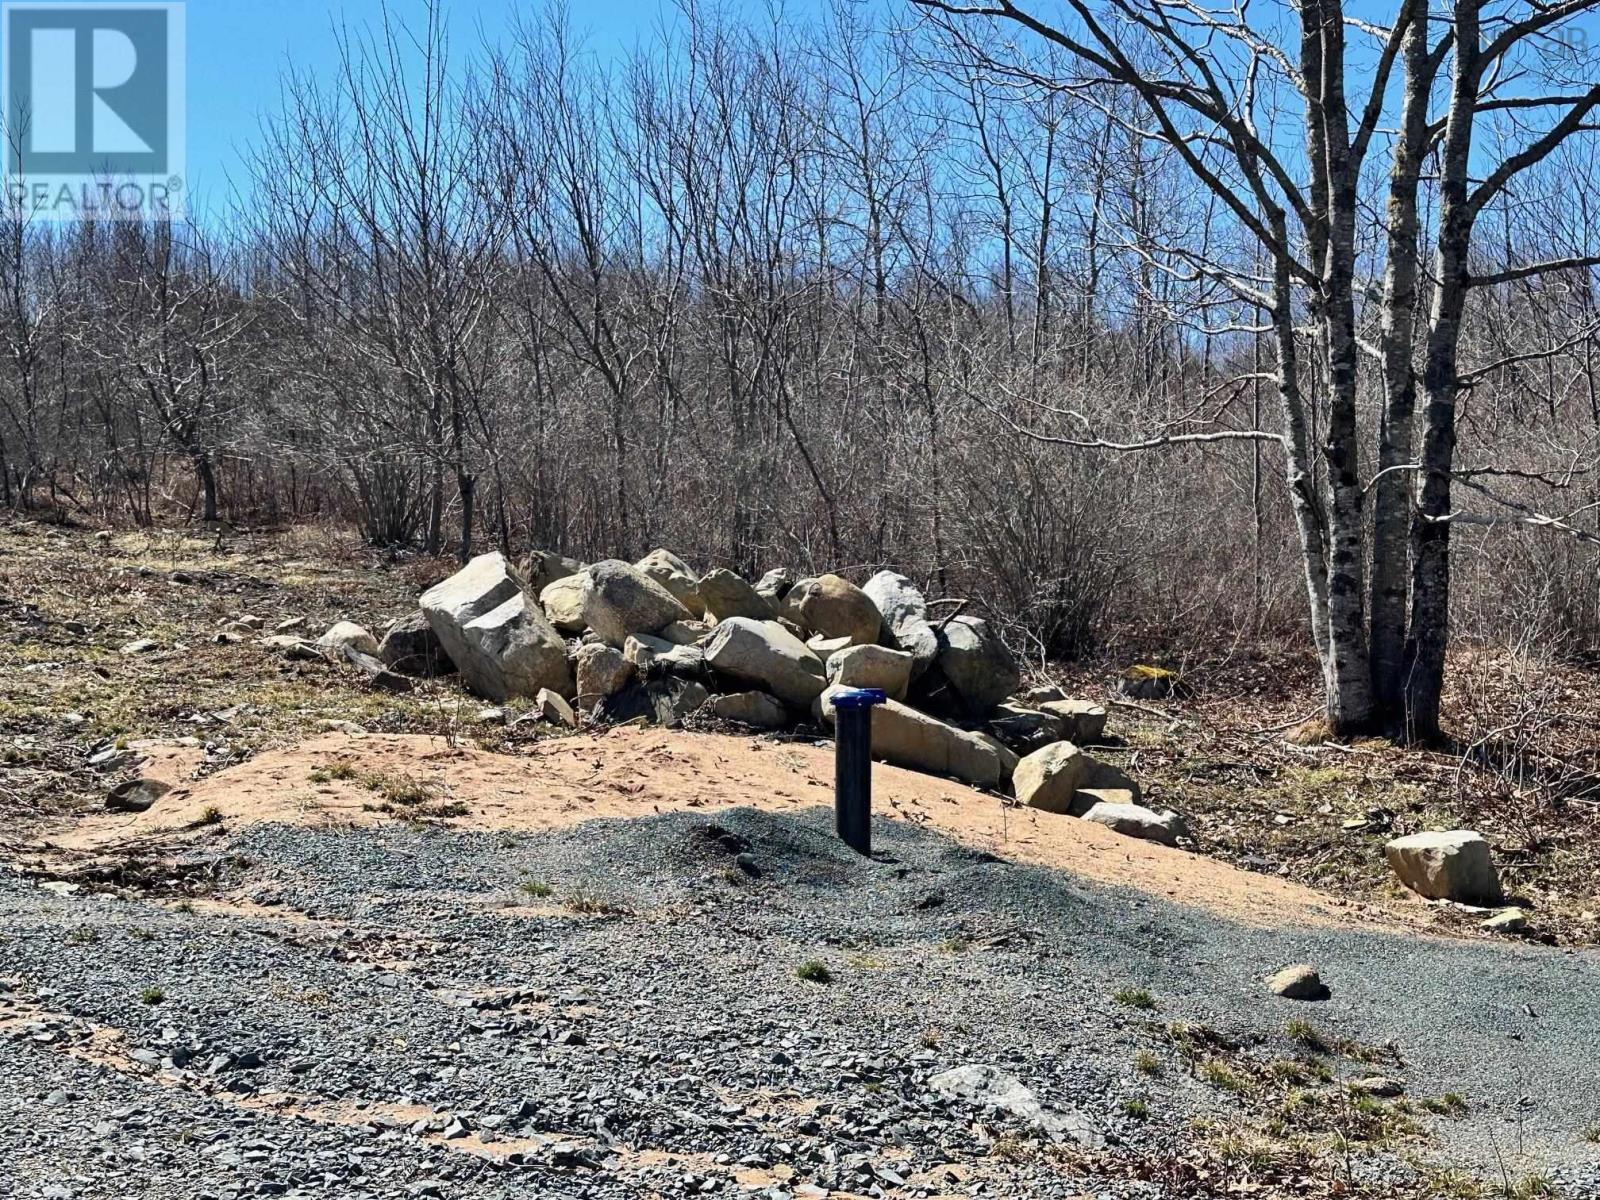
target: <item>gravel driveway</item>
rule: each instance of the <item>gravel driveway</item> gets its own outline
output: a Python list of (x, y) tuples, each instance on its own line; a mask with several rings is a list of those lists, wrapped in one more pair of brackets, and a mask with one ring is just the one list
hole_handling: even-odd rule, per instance
[[(1592, 954), (1323, 929), (1250, 929), (1143, 895), (995, 859), (901, 822), (878, 822), (879, 858), (861, 861), (833, 840), (826, 809), (784, 815), (740, 809), (590, 824), (547, 835), (469, 834), (399, 825), (343, 833), (261, 825), (226, 841), (217, 902), (75, 892), (7, 872), (0, 892), (0, 1197), (154, 1197), (244, 1195), (506, 1197), (932, 1195), (1176, 1197), (1226, 1189), (1229, 1170), (1286, 1193), (1322, 1194), (1340, 1172), (1375, 1195), (1412, 1177), (1411, 1159), (1499, 1178), (1547, 1177), (1568, 1196), (1600, 1196), (1600, 1148), (1583, 1136), (1600, 1122), (1600, 960)], [(1212, 1059), (1263, 1078), (1303, 1051), (1284, 1032), (1290, 1018), (1307, 1018), (1337, 1051), (1318, 1057), (1335, 1079), (1380, 1073), (1403, 1081), (1417, 1134), (1362, 1147), (1298, 1186), (1225, 1141), (1229, 1132), (1269, 1128), (1278, 1091), (1229, 1084)], [(940, 1093), (938, 1075), (978, 1063), (1017, 1078), (1044, 1107), (1095, 1129), (1103, 1146), (1056, 1141), (1020, 1116)], [(1317, 963), (1334, 996), (1320, 1004), (1269, 996), (1261, 977), (1297, 960)], [(1440, 1117), (1419, 1106), (1454, 1093), (1466, 1108)]]

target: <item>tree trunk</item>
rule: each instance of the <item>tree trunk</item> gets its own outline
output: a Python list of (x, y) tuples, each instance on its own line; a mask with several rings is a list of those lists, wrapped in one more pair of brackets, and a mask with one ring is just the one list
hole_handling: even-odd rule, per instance
[(1410, 20), (1404, 46), (1404, 93), (1400, 127), (1391, 172), (1387, 214), (1388, 238), (1380, 344), (1385, 402), (1380, 418), (1370, 591), (1370, 643), (1373, 696), (1379, 722), (1391, 728), (1400, 724), (1407, 622), (1410, 501), (1415, 482), (1406, 469), (1413, 455), (1416, 378), (1413, 362), (1417, 292), (1418, 191), (1420, 172), (1428, 134), (1428, 105), (1433, 75), (1429, 65), (1428, 25), (1412, 2), (1401, 17)]
[(1404, 663), (1405, 733), (1414, 740), (1435, 740), (1441, 734), (1440, 715), (1449, 621), (1451, 475), (1456, 439), (1457, 353), (1468, 282), (1468, 261), (1474, 217), (1468, 191), (1474, 119), (1479, 83), (1479, 13), (1477, 0), (1466, 0), (1457, 7), (1457, 57), (1441, 159), (1439, 229), (1434, 268), (1436, 283), (1430, 312), (1423, 373), (1426, 421), (1420, 465), (1420, 496), (1412, 524), (1412, 589), (1411, 616)]

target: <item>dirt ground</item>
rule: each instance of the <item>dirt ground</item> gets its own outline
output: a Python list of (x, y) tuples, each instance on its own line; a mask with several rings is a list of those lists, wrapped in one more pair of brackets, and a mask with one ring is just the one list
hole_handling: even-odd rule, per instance
[[(746, 807), (780, 811), (832, 803), (832, 750), (818, 744), (646, 728), (621, 728), (605, 734), (553, 739), (511, 756), (424, 735), (325, 734), (294, 748), (268, 752), (209, 776), (195, 778), (203, 758), (197, 747), (146, 746), (142, 774), (175, 785), (154, 809), (142, 814), (102, 813), (61, 818), (41, 830), (34, 848), (78, 855), (173, 849), (217, 829), (235, 833), (252, 823), (272, 822), (321, 828), (365, 826), (392, 820), (444, 820), (454, 829), (544, 831), (591, 820)], [(953, 782), (881, 764), (874, 769), (875, 812), (923, 826), (1012, 861), (1061, 869), (1094, 882), (1129, 887), (1258, 926), (1298, 923), (1417, 920), (1417, 913), (1350, 903), (1289, 881), (1263, 877), (1200, 855), (1126, 838), (1097, 825), (1021, 808)], [(397, 805), (397, 794), (417, 799)]]
[[(378, 631), (411, 609), (420, 590), (453, 570), (452, 562), (389, 558), (341, 532), (311, 527), (217, 538), (174, 530), (107, 534), (15, 520), (0, 531), (0, 846), (19, 850), (41, 833), (88, 847), (112, 829), (143, 835), (145, 826), (100, 815), (107, 789), (126, 774), (93, 766), (94, 754), (155, 739), (188, 739), (188, 795), (160, 805), (155, 823), (173, 825), (231, 812), (238, 790), (257, 786), (275, 804), (328, 820), (518, 821), (517, 786), (561, 788), (565, 815), (597, 813), (608, 807), (824, 800), (827, 753), (804, 744), (619, 732), (600, 742), (524, 721), (509, 728), (477, 719), (483, 705), (447, 677), (400, 696), (368, 690), (352, 672), (325, 663), (289, 661), (224, 628), (239, 616), (259, 617), (265, 631), (297, 617), (313, 633), (342, 618)], [(1153, 889), (1200, 895), (1238, 890), (1317, 911), (1358, 912), (1361, 905), (1480, 938), (1472, 915), (1419, 904), (1392, 881), (1381, 852), (1388, 838), (1422, 828), (1477, 827), (1493, 842), (1509, 890), (1529, 907), (1535, 936), (1578, 946), (1600, 940), (1600, 693), (1590, 672), (1466, 648), (1455, 656), (1448, 707), (1459, 745), (1449, 750), (1400, 749), (1386, 743), (1299, 745), (1285, 735), (1318, 706), (1315, 664), (1299, 645), (1228, 645), (1172, 651), (1132, 644), (1101, 660), (1052, 666), (1037, 677), (1113, 705), (1108, 743), (1093, 752), (1138, 776), (1150, 800), (1187, 816), (1199, 855), (1172, 854), (1080, 828), (1065, 834), (1043, 819), (945, 782), (882, 769), (879, 807), (935, 823), (958, 814), (965, 833), (1008, 855), (1057, 855), (1093, 879), (1108, 878), (1118, 856)], [(1123, 703), (1108, 686), (1130, 659), (1177, 666), (1188, 684), (1184, 698), (1149, 704)], [(324, 736), (330, 722), (352, 722), (369, 733), (354, 743)], [(406, 772), (424, 777), (424, 794), (407, 795)], [(64, 814), (87, 814), (77, 831), (59, 823)], [(138, 638), (154, 644), (141, 654), (122, 650)], [(318, 755), (329, 778), (312, 781)]]

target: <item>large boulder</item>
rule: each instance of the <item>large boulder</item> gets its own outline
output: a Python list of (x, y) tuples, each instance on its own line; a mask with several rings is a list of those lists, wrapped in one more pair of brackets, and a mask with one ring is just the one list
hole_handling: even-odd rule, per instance
[(826, 660), (827, 681), (849, 687), (883, 689), (891, 699), (904, 701), (910, 680), (913, 659), (910, 654), (878, 645), (857, 645), (835, 651)]
[(565, 642), (526, 594), (519, 589), (499, 606), (465, 624), (460, 630), (463, 653), (452, 655), (464, 681), (475, 692), (496, 702), (512, 697), (532, 697), (545, 688), (565, 696), (573, 695), (573, 681), (566, 655)]
[(709, 572), (700, 579), (699, 590), (705, 613), (714, 620), (719, 621), (734, 617), (744, 617), (759, 620), (769, 620), (777, 614), (771, 601), (735, 572), (720, 567)]
[(1187, 830), (1181, 817), (1170, 811), (1157, 812), (1138, 804), (1099, 802), (1090, 807), (1083, 815), (1083, 819), (1106, 826), (1123, 835), (1157, 842), (1171, 846), (1176, 844), (1178, 837), (1187, 835)]
[(604, 700), (620, 692), (634, 678), (635, 668), (617, 648), (596, 642), (578, 648), (575, 661), (576, 687), (576, 701), (580, 710), (588, 711)]
[(575, 574), (561, 577), (545, 585), (538, 593), (539, 602), (547, 618), (556, 629), (569, 634), (581, 633), (587, 626), (584, 614), (584, 599), (590, 579), (585, 571)]
[(981, 716), (990, 712), (1019, 688), (1021, 678), (1014, 659), (1004, 642), (987, 622), (980, 618), (960, 615), (947, 622), (938, 633), (939, 646), (938, 665), (963, 706), (972, 715)]
[(1064, 725), (1060, 717), (1042, 710), (1029, 708), (1015, 703), (1003, 703), (994, 710), (989, 722), (989, 730), (1004, 743), (1021, 754), (1029, 754), (1064, 738)]
[(586, 624), (606, 643), (620, 648), (630, 635), (641, 633), (654, 634), (674, 621), (689, 620), (695, 616), (661, 584), (630, 564), (617, 560), (605, 560), (588, 567), (588, 582), (583, 599), (583, 615)]
[(682, 723), (683, 719), (700, 709), (710, 697), (707, 690), (700, 682), (672, 677), (664, 677), (647, 681), (635, 680), (594, 707), (593, 716), (597, 722), (618, 724), (638, 719), (668, 727), (674, 727)]
[(823, 664), (802, 642), (777, 623), (734, 617), (719, 623), (704, 649), (706, 662), (717, 671), (734, 678), (759, 685), (785, 702), (798, 707), (809, 705), (826, 685)]
[[(429, 625), (469, 686), (477, 690), (480, 681), (492, 689), (497, 685), (496, 667), (483, 659), (479, 650), (469, 643), (466, 632), (468, 625), (500, 608), (513, 598), (524, 594), (523, 581), (499, 552), (490, 552), (474, 558), (454, 574), (425, 591), (419, 600), (419, 606)], [(476, 680), (469, 669), (467, 659), (478, 656)], [(476, 644), (485, 644), (485, 629), (473, 638)], [(505, 694), (493, 695), (492, 691), (482, 693), (496, 699), (503, 699)], [(502, 687), (505, 681), (502, 676), (497, 682)]]
[[(960, 730), (918, 710), (892, 700), (872, 708), (871, 753), (874, 758), (924, 772), (952, 776), (979, 787), (999, 788), (1006, 782), (1016, 761), (998, 742), (981, 734)], [(817, 698), (817, 715), (830, 726), (834, 721), (833, 696), (844, 688), (833, 684)]]
[(412, 676), (428, 677), (453, 672), (454, 666), (437, 634), (433, 630), (425, 613), (419, 609), (391, 625), (379, 645), (378, 658), (391, 669)]
[(700, 579), (683, 560), (665, 548), (658, 548), (634, 564), (637, 569), (663, 586), (685, 607), (694, 618), (700, 617), (705, 611), (699, 587)]
[(706, 710), (718, 718), (756, 728), (769, 729), (779, 729), (785, 727), (789, 722), (788, 712), (784, 705), (769, 694), (759, 691), (748, 691), (713, 696)]
[(694, 676), (702, 674), (704, 667), (704, 651), (696, 645), (682, 645), (648, 634), (629, 636), (623, 647), (623, 655), (633, 665), (640, 676), (667, 674)]
[(1391, 840), (1385, 847), (1387, 863), (1406, 887), (1429, 899), (1444, 899), (1477, 906), (1491, 906), (1502, 902), (1503, 894), (1489, 843), (1477, 832), (1458, 830), (1419, 833)]
[(338, 621), (317, 639), (317, 647), (331, 658), (342, 658), (346, 649), (352, 649), (370, 656), (377, 656), (380, 648), (377, 639), (361, 625), (348, 621)]
[(537, 595), (549, 584), (559, 579), (582, 573), (588, 565), (582, 561), (547, 551), (533, 550), (518, 565), (518, 572), (523, 579), (530, 594)]
[(826, 574), (818, 577), (800, 581), (784, 599), (785, 613), (806, 629), (827, 638), (848, 638), (853, 645), (867, 645), (877, 643), (883, 621), (876, 606), (863, 590), (838, 575)]
[(1103, 738), (1107, 721), (1107, 711), (1104, 706), (1088, 700), (1062, 699), (1042, 701), (1038, 706), (1040, 710), (1058, 717), (1062, 723), (1062, 737), (1080, 745), (1096, 742)]
[(1094, 766), (1093, 760), (1070, 741), (1057, 741), (1027, 755), (1018, 762), (1012, 778), (1014, 794), (1017, 800), (1024, 805), (1048, 812), (1073, 815), (1075, 794), (1082, 788), (1088, 786)]
[(768, 600), (776, 612), (779, 605), (785, 598), (796, 582), (794, 574), (787, 568), (779, 567), (768, 571), (753, 585), (756, 592)]
[(907, 577), (885, 569), (874, 575), (862, 589), (879, 611), (884, 631), (889, 641), (900, 649), (912, 655), (912, 679), (919, 677), (937, 658), (939, 648), (937, 635), (927, 619), (927, 604), (924, 596)]

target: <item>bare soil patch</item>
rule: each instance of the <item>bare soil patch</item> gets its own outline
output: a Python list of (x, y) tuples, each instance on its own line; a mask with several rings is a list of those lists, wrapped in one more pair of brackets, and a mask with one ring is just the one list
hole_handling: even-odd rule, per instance
[[(444, 805), (462, 806), (461, 815), (445, 818), (453, 828), (529, 832), (562, 828), (595, 818), (631, 818), (674, 811), (750, 807), (779, 811), (832, 803), (832, 749), (819, 744), (645, 728), (621, 728), (605, 734), (546, 740), (517, 755), (497, 753), (431, 736), (325, 734), (292, 748), (273, 750), (200, 779), (181, 777), (194, 760), (193, 748), (155, 748), (148, 771), (176, 786), (146, 814), (89, 814), (55, 822), (37, 846), (82, 853), (113, 853), (270, 821), (325, 829), (420, 819)], [(1289, 880), (1265, 877), (1207, 857), (1120, 836), (1098, 825), (1031, 810), (943, 779), (880, 764), (873, 769), (876, 812), (940, 831), (997, 856), (1060, 869), (1099, 883), (1125, 886), (1261, 926), (1380, 917), (1378, 911), (1327, 896)], [(420, 797), (410, 806), (383, 797), (403, 792)]]

